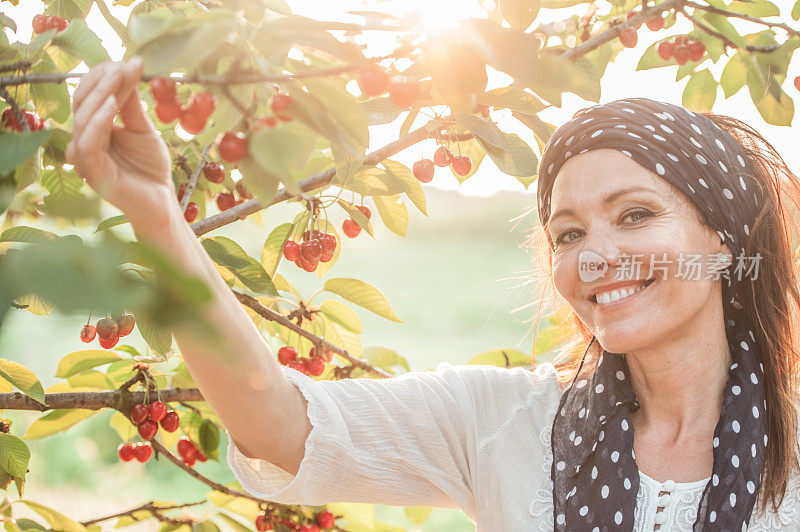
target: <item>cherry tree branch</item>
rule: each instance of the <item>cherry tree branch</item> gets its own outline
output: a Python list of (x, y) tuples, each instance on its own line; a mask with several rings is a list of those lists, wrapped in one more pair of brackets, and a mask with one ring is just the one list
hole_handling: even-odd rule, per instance
[(94, 524), (112, 519), (129, 516), (136, 519), (134, 514), (144, 511), (150, 512), (158, 519), (162, 521), (164, 517), (160, 512), (177, 509), (185, 508), (207, 503), (207, 499), (195, 502), (176, 505), (159, 506), (157, 501), (151, 501), (138, 507), (125, 511), (103, 517), (93, 519), (81, 522), (83, 526), (87, 527)]
[(771, 28), (776, 27), (783, 29), (790, 35), (797, 37), (800, 37), (800, 32), (783, 23), (769, 22), (752, 16), (723, 9), (712, 6), (708, 6), (695, 3), (690, 0), (684, 0), (686, 6), (692, 7), (696, 9), (726, 16), (727, 17), (737, 18), (760, 24), (765, 25)]
[[(45, 394), (45, 403), (43, 404), (20, 392), (0, 393), (0, 409), (27, 410), (42, 411), (64, 409), (78, 409), (99, 410), (105, 408), (113, 408), (124, 412), (130, 409), (125, 406), (158, 400), (158, 391), (154, 390), (150, 392), (146, 402), (144, 391), (133, 392), (118, 389), (113, 391), (50, 393)], [(205, 400), (200, 391), (195, 388), (171, 388), (160, 390), (161, 400), (168, 403), (172, 402), (201, 401)]]
[(184, 213), (196, 186), (199, 175), (203, 169), (207, 161), (208, 155), (213, 144), (208, 144), (204, 149), (201, 157), (195, 169), (192, 173), (186, 186), (183, 197), (180, 202), (180, 209), (182, 213)]
[(251, 296), (244, 294), (232, 289), (232, 291), (239, 301), (250, 308), (263, 317), (264, 317), (296, 332), (300, 335), (312, 341), (315, 345), (319, 345), (334, 352), (347, 360), (354, 366), (383, 378), (390, 378), (393, 376), (383, 370), (377, 368), (358, 358), (351, 355), (345, 350), (338, 347), (296, 325), (280, 314), (270, 309)]

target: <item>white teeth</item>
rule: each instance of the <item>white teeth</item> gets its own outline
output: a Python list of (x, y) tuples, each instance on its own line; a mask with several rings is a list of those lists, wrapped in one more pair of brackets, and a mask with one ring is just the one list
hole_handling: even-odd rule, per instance
[(625, 288), (596, 294), (596, 301), (601, 304), (605, 304), (616, 301), (623, 298), (628, 297), (644, 289), (645, 282), (635, 288)]

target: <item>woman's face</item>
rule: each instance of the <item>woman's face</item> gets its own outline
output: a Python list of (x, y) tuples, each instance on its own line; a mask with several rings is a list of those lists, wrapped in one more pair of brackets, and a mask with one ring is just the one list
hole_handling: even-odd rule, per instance
[[(651, 347), (682, 334), (694, 323), (709, 323), (702, 319), (721, 309), (721, 279), (706, 278), (708, 260), (721, 253), (732, 259), (730, 251), (721, 241), (717, 232), (701, 223), (697, 210), (677, 189), (621, 152), (613, 149), (597, 149), (573, 156), (562, 166), (555, 180), (551, 197), (551, 215), (547, 231), (553, 244), (552, 269), (555, 288), (607, 351), (618, 353), (633, 352)], [(608, 265), (606, 271), (594, 270), (597, 277), (593, 279), (590, 269), (604, 260)], [(688, 267), (690, 259), (701, 265), (699, 272)], [(608, 302), (603, 293), (619, 299)], [(639, 292), (624, 296), (643, 287)]]

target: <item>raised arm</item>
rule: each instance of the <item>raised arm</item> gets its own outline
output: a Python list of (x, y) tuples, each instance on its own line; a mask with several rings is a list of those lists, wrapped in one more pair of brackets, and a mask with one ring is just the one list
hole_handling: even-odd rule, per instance
[[(212, 290), (212, 300), (201, 310), (205, 319), (217, 326), (222, 339), (217, 347), (200, 342), (188, 331), (175, 330), (175, 339), (195, 382), (239, 449), (246, 455), (267, 460), (292, 473), (296, 473), (304, 454), (304, 444), (311, 429), (306, 413), (306, 400), (284, 374), (266, 342), (222, 278), (180, 211), (171, 179), (171, 163), (167, 146), (145, 113), (138, 97), (137, 86), (142, 74), (142, 64), (137, 61), (122, 63), (106, 62), (91, 68), (76, 89), (73, 100), (73, 135), (66, 152), (67, 159), (92, 188), (126, 215), (139, 240), (151, 244), (167, 255), (185, 273), (202, 279)], [(118, 113), (123, 126), (113, 123)]]

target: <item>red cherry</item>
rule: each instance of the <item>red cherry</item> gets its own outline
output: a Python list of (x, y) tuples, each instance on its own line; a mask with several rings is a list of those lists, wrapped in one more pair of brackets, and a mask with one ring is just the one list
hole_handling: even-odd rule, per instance
[(195, 446), (193, 453), (193, 457), (200, 461), (201, 462), (205, 462), (207, 461), (207, 457), (196, 447)]
[(657, 31), (663, 29), (665, 22), (663, 17), (659, 16), (646, 22), (647, 27), (652, 31)]
[(256, 517), (255, 523), (255, 527), (257, 531), (262, 532), (266, 531), (273, 530), (273, 526), (264, 513)]
[(219, 192), (216, 197), (216, 202), (218, 207), (220, 211), (224, 211), (235, 206), (236, 204), (236, 200), (233, 194), (228, 192)]
[(452, 163), (452, 167), (456, 174), (463, 176), (468, 175), (472, 168), (472, 162), (469, 156), (463, 155), (465, 156), (458, 156), (453, 158)]
[[(286, 110), (293, 100), (292, 96), (286, 93), (281, 93), (279, 92), (274, 95), (272, 99), (271, 106), (272, 111), (277, 114), (282, 112)], [(278, 119), (282, 119), (279, 115)]]
[(184, 462), (187, 466), (192, 467), (195, 465), (197, 458), (194, 454), (191, 455), (183, 459)]
[(431, 181), (434, 175), (435, 168), (434, 163), (431, 159), (423, 159), (413, 163), (413, 174), (420, 182), (427, 183)]
[(177, 93), (176, 90), (176, 85), (173, 80), (163, 77), (154, 77), (150, 83), (150, 91), (152, 96), (157, 102), (161, 102), (165, 104), (170, 104), (175, 102)]
[(318, 376), (322, 374), (325, 368), (325, 362), (320, 358), (310, 358), (305, 361), (306, 367), (311, 375)]
[(206, 92), (194, 94), (190, 105), (199, 113), (206, 118), (212, 114), (215, 108), (215, 98), (213, 94)]
[(153, 451), (152, 446), (149, 441), (147, 442), (138, 442), (134, 444), (133, 449), (134, 455), (137, 460), (142, 463), (147, 462), (151, 456)]
[(312, 347), (309, 353), (309, 357), (314, 358), (321, 358), (325, 362), (330, 362), (332, 358), (333, 353), (330, 349), (319, 347)]
[(118, 336), (121, 337), (126, 336), (131, 333), (134, 327), (135, 323), (135, 319), (133, 315), (129, 314), (124, 314), (117, 320), (118, 326)]
[(356, 208), (362, 212), (367, 219), (370, 219), (371, 215), (371, 212), (369, 208), (363, 205), (356, 206)]
[(178, 202), (182, 201), (186, 188), (187, 185), (185, 183), (181, 183), (178, 188), (177, 196)]
[(278, 354), (278, 358), (279, 362), (283, 365), (287, 365), (291, 360), (296, 360), (297, 354), (296, 348), (287, 346), (284, 346), (279, 349)]
[(181, 114), (181, 108), (180, 103), (176, 101), (166, 102), (157, 101), (155, 107), (156, 115), (161, 123), (169, 124), (178, 118)]
[(131, 420), (134, 424), (138, 424), (147, 419), (149, 412), (148, 407), (144, 404), (134, 404), (131, 410), (130, 416)]
[(694, 62), (700, 61), (705, 53), (705, 46), (702, 42), (694, 41), (688, 45), (690, 55), (690, 59)]
[(328, 233), (324, 233), (319, 236), (319, 240), (322, 250), (322, 254), (332, 254), (335, 250), (337, 245), (337, 241), (335, 235)]
[[(638, 14), (638, 13), (634, 11), (629, 11), (626, 17), (626, 20), (628, 20), (632, 18), (634, 16)], [(634, 28), (637, 30), (641, 27), (641, 23), (640, 23)], [(630, 27), (633, 28), (633, 26)]]
[(10, 128), (16, 131), (21, 132), (22, 128), (14, 115), (11, 107), (7, 107), (0, 116), (2, 120), (4, 128)]
[(307, 524), (300, 526), (299, 531), (300, 532), (319, 532), (319, 528), (315, 525), (312, 525)]
[(235, 188), (240, 197), (244, 199), (252, 199), (253, 197), (246, 188), (244, 184), (242, 179), (236, 182)]
[(335, 525), (335, 517), (333, 513), (328, 510), (324, 510), (326, 511), (321, 512), (316, 516), (315, 520), (318, 526), (323, 529), (332, 529)]
[(288, 260), (293, 261), (297, 260), (301, 253), (301, 249), (300, 245), (296, 242), (292, 240), (287, 240), (284, 244), (282, 249), (284, 257)]
[(99, 344), (105, 349), (110, 349), (116, 345), (117, 344), (119, 340), (119, 336), (115, 336), (110, 339), (106, 340), (105, 340), (101, 338), (98, 339)]
[(260, 129), (264, 127), (268, 128), (272, 128), (276, 126), (277, 120), (273, 117), (268, 117), (262, 118), (257, 119), (253, 128), (254, 131)]
[(390, 99), (400, 108), (405, 109), (411, 106), (419, 97), (420, 90), (418, 82), (410, 80), (391, 82), (390, 89)]
[(668, 41), (664, 41), (659, 44), (657, 48), (658, 53), (661, 58), (665, 60), (669, 60), (673, 56), (673, 52), (674, 44)]
[(224, 182), (225, 176), (224, 169), (219, 162), (214, 161), (206, 164), (203, 169), (204, 175), (208, 181), (218, 184)]
[(321, 244), (318, 241), (314, 240), (310, 240), (301, 244), (301, 255), (306, 261), (311, 262), (318, 262), (322, 252)]
[(302, 361), (298, 359), (299, 360), (293, 360), (286, 364), (287, 367), (294, 369), (303, 373), (306, 373), (306, 369), (305, 365)]
[(301, 256), (297, 262), (304, 270), (308, 272), (312, 272), (316, 270), (319, 261), (310, 261), (304, 258), (301, 253)]
[(47, 29), (48, 16), (46, 15), (38, 14), (34, 16), (32, 22), (33, 34), (39, 34), (45, 32), (48, 28)]
[(177, 412), (173, 411), (168, 411), (160, 422), (161, 427), (168, 432), (174, 432), (179, 426), (180, 420)]
[(630, 27), (621, 31), (619, 35), (620, 41), (624, 47), (631, 48), (635, 47), (638, 41), (638, 36), (635, 29)]
[(690, 52), (686, 44), (679, 44), (674, 47), (674, 55), (676, 62), (680, 65), (684, 65), (688, 60), (690, 56)]
[(158, 428), (158, 423), (150, 419), (147, 419), (137, 424), (138, 432), (141, 438), (145, 440), (150, 440), (154, 438), (157, 432)]
[(38, 131), (44, 128), (44, 122), (42, 121), (33, 113), (25, 111), (24, 115), (30, 131)]
[(794, 80), (794, 85), (799, 92), (800, 90), (800, 76), (797, 76)]
[(444, 146), (440, 146), (435, 152), (433, 161), (436, 166), (443, 167), (449, 166), (454, 155), (449, 149)]
[(177, 450), (179, 454), (184, 460), (192, 455), (195, 447), (193, 443), (188, 438), (184, 437), (178, 441), (177, 446)]
[(47, 29), (55, 29), (59, 32), (67, 28), (69, 24), (68, 20), (62, 17), (54, 16), (49, 16), (47, 22)]
[(152, 421), (159, 422), (164, 418), (168, 411), (168, 406), (164, 402), (159, 400), (154, 402), (150, 404), (149, 411), (149, 417)]
[(247, 154), (248, 144), (247, 138), (241, 132), (226, 132), (221, 138), (217, 145), (220, 156), (224, 161), (231, 162), (236, 162)]
[(343, 231), (347, 237), (351, 238), (355, 238), (361, 232), (361, 228), (355, 221), (351, 219), (346, 219), (343, 223), (342, 227)]
[(118, 335), (118, 325), (116, 321), (110, 318), (104, 318), (99, 320), (98, 320), (96, 328), (99, 337), (104, 340), (108, 340)]
[(199, 211), (199, 208), (195, 202), (189, 202), (184, 213), (184, 217), (188, 223), (192, 223), (195, 219)]
[(332, 258), (333, 256), (333, 252), (329, 253), (327, 253), (323, 252), (320, 257), (319, 261), (325, 263), (329, 262)]
[(319, 230), (315, 229), (311, 232), (307, 230), (302, 234), (303, 241), (314, 240), (320, 240), (321, 237), (323, 233)]
[(134, 459), (134, 450), (133, 446), (129, 443), (121, 444), (117, 448), (119, 458), (123, 461), (128, 462)]
[(92, 325), (87, 324), (82, 327), (80, 335), (80, 339), (85, 343), (89, 343), (95, 338), (96, 334), (96, 328)]
[(674, 38), (674, 44), (687, 44), (688, 42), (688, 37), (685, 35), (679, 35)]
[(195, 135), (201, 132), (206, 127), (207, 117), (203, 115), (195, 107), (189, 106), (191, 107), (182, 108), (180, 114), (180, 122), (183, 129), (189, 133)]
[(362, 94), (366, 96), (378, 96), (384, 93), (389, 89), (390, 83), (390, 78), (388, 74), (380, 69), (370, 68), (361, 71), (358, 81), (359, 88)]

